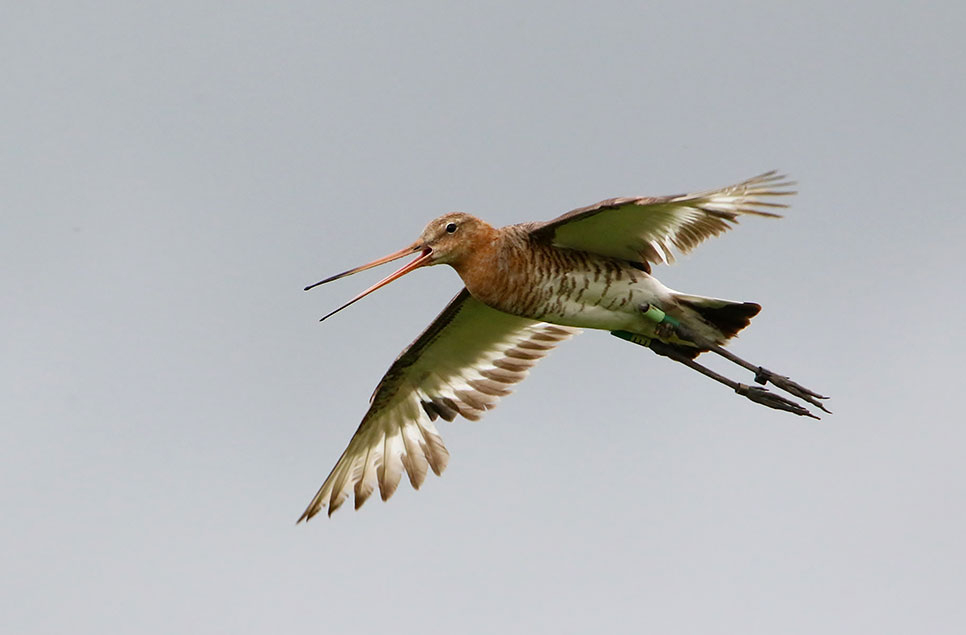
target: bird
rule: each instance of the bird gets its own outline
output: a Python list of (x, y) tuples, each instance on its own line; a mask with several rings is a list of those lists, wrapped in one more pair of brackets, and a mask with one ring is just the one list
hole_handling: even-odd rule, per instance
[[(781, 218), (775, 210), (788, 206), (780, 200), (792, 194), (795, 183), (774, 170), (723, 188), (673, 196), (612, 198), (568, 212), (548, 222), (529, 222), (496, 228), (468, 213), (450, 212), (430, 221), (415, 242), (389, 255), (304, 287), (310, 289), (407, 256), (416, 258), (321, 318), (325, 320), (378, 289), (419, 268), (446, 263), (455, 270), (465, 285), (426, 329), (394, 361), (373, 392), (368, 409), (351, 441), (297, 522), (307, 521), (326, 507), (330, 517), (353, 493), (356, 510), (378, 489), (383, 500), (393, 496), (404, 471), (415, 490), (423, 484), (429, 470), (440, 476), (450, 456), (434, 424), (437, 419), (452, 421), (458, 416), (475, 421), (511, 391), (550, 350), (585, 329), (603, 330), (705, 374), (753, 402), (801, 416), (819, 418), (798, 402), (765, 388), (766, 383), (829, 413), (821, 401), (828, 398), (776, 373), (742, 359), (723, 347), (760, 312), (761, 305), (679, 293), (665, 286), (652, 275), (652, 266), (670, 264), (705, 240), (731, 229), (742, 216)], [(754, 373), (755, 385), (739, 383), (694, 361), (698, 355), (711, 351)]]

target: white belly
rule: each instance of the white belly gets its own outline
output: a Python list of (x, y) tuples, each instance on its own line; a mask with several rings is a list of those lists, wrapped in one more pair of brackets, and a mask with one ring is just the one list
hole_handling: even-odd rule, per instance
[(618, 279), (605, 280), (603, 276), (596, 281), (580, 273), (567, 273), (539, 284), (537, 288), (549, 298), (532, 317), (545, 321), (563, 325), (606, 330), (625, 330), (646, 335), (653, 334), (655, 323), (644, 318), (640, 306), (653, 303), (660, 307), (667, 307), (672, 303), (673, 291), (652, 276), (628, 267)]

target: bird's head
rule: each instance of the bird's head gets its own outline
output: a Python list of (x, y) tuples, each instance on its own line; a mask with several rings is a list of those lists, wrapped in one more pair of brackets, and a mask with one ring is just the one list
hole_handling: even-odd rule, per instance
[(429, 250), (427, 265), (442, 264), (459, 264), (477, 250), (481, 243), (492, 239), (493, 228), (483, 221), (469, 214), (458, 212), (451, 212), (429, 222), (418, 239), (409, 249), (425, 252)]
[(408, 273), (421, 267), (439, 264), (449, 264), (457, 267), (464, 262), (482, 245), (491, 241), (495, 230), (485, 222), (471, 215), (460, 212), (452, 212), (443, 215), (429, 222), (417, 240), (407, 247), (381, 258), (333, 276), (306, 287), (306, 291), (320, 285), (414, 254), (418, 254), (416, 258), (382, 280), (373, 285), (321, 319), (324, 320), (371, 293)]

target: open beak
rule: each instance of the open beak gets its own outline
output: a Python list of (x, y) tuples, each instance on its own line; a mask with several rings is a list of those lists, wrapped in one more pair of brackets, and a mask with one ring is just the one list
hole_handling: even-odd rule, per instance
[[(428, 264), (433, 251), (429, 247), (423, 249), (418, 257), (391, 274), (360, 293), (338, 308), (322, 317), (320, 321), (324, 320), (387, 284), (418, 268)], [(315, 287), (392, 261), (402, 258), (415, 252), (417, 246), (411, 246), (360, 266), (335, 275), (308, 286), (303, 290), (307, 291)]]

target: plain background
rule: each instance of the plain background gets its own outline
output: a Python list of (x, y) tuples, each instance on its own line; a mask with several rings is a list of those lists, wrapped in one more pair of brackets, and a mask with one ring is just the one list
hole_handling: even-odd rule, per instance
[[(5, 3), (0, 29), (0, 246), (3, 349), (0, 353), (0, 630), (6, 633), (373, 633), (614, 632), (699, 633), (962, 633), (966, 627), (966, 484), (962, 398), (966, 142), (962, 3), (857, 2), (483, 3), (172, 2)], [(317, 318), (389, 271), (371, 272), (304, 294), (302, 286), (409, 244), (431, 217), (459, 208), (498, 224), (545, 219), (610, 196), (677, 193), (725, 185), (773, 168), (790, 172), (800, 191), (783, 221), (752, 219), (656, 275), (681, 291), (761, 302), (764, 309), (733, 350), (831, 395), (834, 414), (816, 422), (755, 406), (691, 371), (602, 333), (586, 333), (551, 354), (516, 391), (481, 422), (440, 424), (453, 459), (443, 478), (431, 477), (418, 494), (404, 483), (393, 499), (296, 526), (294, 522), (347, 443), (382, 372), (461, 286), (448, 267), (417, 272), (321, 325)]]

